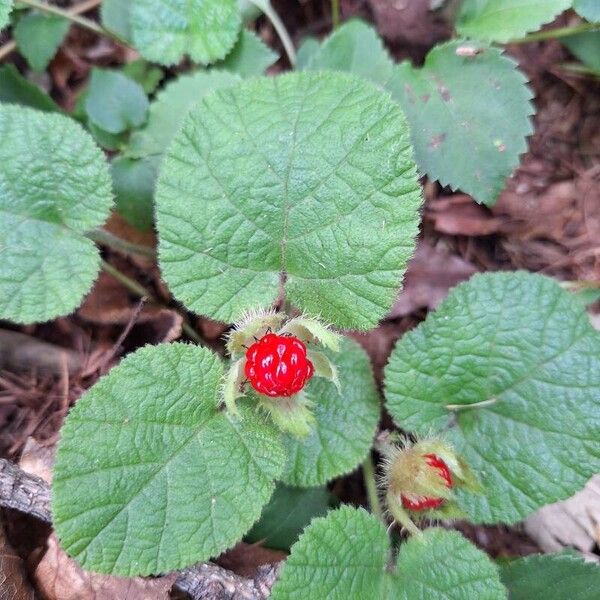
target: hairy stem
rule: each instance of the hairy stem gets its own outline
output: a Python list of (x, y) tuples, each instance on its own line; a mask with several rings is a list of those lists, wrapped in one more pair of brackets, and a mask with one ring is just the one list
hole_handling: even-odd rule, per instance
[(340, 0), (331, 0), (331, 4), (332, 26), (334, 30), (339, 26), (340, 22)]
[[(167, 306), (157, 300), (153, 294), (136, 281), (132, 279), (120, 271), (115, 267), (109, 263), (103, 260), (101, 263), (102, 269), (116, 279), (132, 293), (141, 298), (145, 298), (157, 305), (167, 309)], [(183, 319), (182, 328), (188, 337), (194, 341), (199, 345), (204, 345), (204, 341), (198, 333), (189, 323), (182, 314)]]
[(25, 5), (38, 10), (64, 18), (76, 24), (97, 34), (108, 38), (120, 44), (128, 45), (128, 43), (115, 33), (105, 28), (94, 21), (80, 16), (75, 10), (69, 11), (56, 6), (35, 0), (16, 0), (20, 4)]
[(87, 233), (85, 236), (99, 244), (108, 246), (116, 250), (131, 254), (135, 254), (151, 258), (156, 258), (156, 253), (154, 249), (147, 246), (139, 245), (122, 239), (103, 229), (96, 229)]
[(600, 30), (600, 23), (590, 23), (586, 22), (578, 25), (558, 28), (532, 33), (520, 38), (514, 39), (507, 42), (510, 44), (520, 44), (562, 38), (577, 34), (591, 31)]
[(294, 67), (296, 63), (296, 54), (293, 42), (284, 24), (277, 13), (272, 6), (270, 0), (249, 0), (263, 12), (271, 22), (284, 47), (286, 53), (288, 57), (290, 64)]
[(373, 514), (383, 522), (385, 523), (385, 519), (381, 505), (376, 481), (374, 464), (370, 452), (362, 466), (364, 482), (370, 507)]

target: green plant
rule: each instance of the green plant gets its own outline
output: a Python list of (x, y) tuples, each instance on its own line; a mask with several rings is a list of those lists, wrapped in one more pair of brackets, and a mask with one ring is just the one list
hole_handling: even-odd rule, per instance
[[(43, 322), (76, 310), (103, 267), (140, 297), (152, 294), (102, 260), (97, 242), (153, 257), (153, 250), (116, 239), (101, 228), (114, 207), (138, 229), (157, 228), (159, 265), (164, 281), (183, 309), (237, 326), (228, 335), (227, 363), (207, 348), (185, 342), (143, 347), (127, 357), (83, 395), (65, 419), (53, 479), (53, 519), (62, 547), (88, 570), (127, 576), (159, 574), (213, 558), (237, 542), (275, 506), (363, 466), (372, 512), (345, 506), (313, 520), (293, 546), (272, 598), (366, 598), (491, 599), (533, 597), (537, 579), (553, 568), (578, 568), (587, 591), (598, 585), (598, 571), (564, 555), (527, 559), (500, 567), (457, 532), (423, 525), (427, 519), (463, 518), (475, 523), (515, 523), (542, 506), (573, 495), (600, 467), (600, 342), (579, 299), (547, 277), (522, 272), (479, 275), (454, 289), (439, 309), (397, 343), (384, 373), (385, 407), (397, 428), (414, 436), (392, 432), (376, 437), (381, 408), (370, 362), (358, 344), (338, 331), (372, 329), (390, 310), (415, 247), (422, 197), (417, 170), (490, 206), (495, 202), (531, 134), (532, 94), (516, 63), (490, 42), (504, 42), (533, 31), (573, 3), (548, 1), (525, 13), (521, 1), (464, 2), (456, 25), (462, 38), (432, 48), (422, 68), (393, 61), (374, 30), (361, 21), (346, 22), (322, 42), (306, 40), (297, 54), (269, 1), (253, 2), (272, 19), (295, 72), (271, 77), (263, 74), (278, 58), (255, 34), (241, 29), (242, 14), (235, 0), (195, 2), (133, 0), (129, 10), (113, 2), (103, 3), (103, 26), (59, 9), (24, 0), (15, 4), (43, 12), (20, 14), (14, 32), (18, 46), (34, 69), (44, 69), (67, 31), (63, 18), (137, 48), (145, 59), (169, 66), (187, 59), (202, 66), (171, 79), (148, 101), (166, 73), (143, 61), (126, 69), (94, 70), (73, 115), (66, 114), (10, 66), (0, 69), (0, 317), (18, 323)], [(302, 385), (281, 387), (256, 380), (250, 347), (269, 345), (266, 361), (301, 372)], [(323, 515), (329, 502), (325, 490), (306, 492), (314, 509), (284, 536), (288, 546), (312, 515)], [(276, 358), (278, 335), (307, 349), (306, 354)], [(397, 550), (385, 528), (393, 521), (412, 534)], [(384, 456), (385, 472), (378, 491), (371, 450)], [(0, 22), (7, 24), (12, 3), (0, 0)], [(582, 16), (598, 19), (593, 5), (578, 2)], [(269, 363), (260, 376), (277, 378)], [(199, 335), (187, 324), (187, 336), (198, 342)]]

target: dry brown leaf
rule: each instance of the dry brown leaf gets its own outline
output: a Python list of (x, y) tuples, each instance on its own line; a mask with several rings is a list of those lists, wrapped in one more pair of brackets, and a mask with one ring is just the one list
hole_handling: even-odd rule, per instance
[(433, 223), (435, 230), (448, 235), (485, 236), (498, 232), (502, 225), (502, 219), (494, 216), (484, 207), (475, 203), (470, 196), (462, 194), (456, 194), (449, 197), (439, 199), (427, 204), (425, 218)]
[[(134, 314), (136, 307), (123, 285), (106, 272), (101, 272), (92, 290), (78, 311), (78, 315), (89, 322), (105, 325), (115, 324), (124, 326), (128, 324)], [(181, 336), (183, 320), (181, 315), (169, 309), (146, 305), (137, 317), (133, 333), (140, 341), (140, 345), (147, 343), (158, 343), (174, 341)]]
[(409, 264), (402, 291), (387, 318), (395, 318), (407, 315), (421, 308), (434, 309), (447, 297), (450, 288), (469, 278), (478, 271), (471, 263), (438, 247), (434, 247), (422, 240), (418, 245), (415, 255)]
[(559, 552), (567, 548), (573, 548), (581, 552), (588, 559), (600, 562), (600, 557), (592, 551), (600, 545), (600, 475), (596, 475), (588, 483), (584, 489), (568, 500), (546, 506), (535, 513), (524, 522), (525, 532), (546, 552)]
[(38, 476), (48, 483), (52, 484), (52, 477), (55, 453), (55, 446), (45, 446), (39, 443), (34, 437), (29, 437), (24, 446), (19, 464), (20, 468), (29, 473)]
[(34, 578), (37, 587), (47, 600), (168, 600), (169, 592), (176, 579), (177, 573), (157, 578), (121, 578), (85, 572), (59, 546), (56, 536), (52, 534), (48, 540), (48, 549), (35, 571)]
[(288, 556), (283, 552), (262, 547), (258, 544), (247, 544), (240, 541), (235, 547), (221, 555), (216, 561), (220, 566), (241, 576), (246, 577), (253, 578), (259, 566), (267, 564), (276, 563), (284, 559)]
[(0, 600), (35, 600), (35, 594), (27, 578), (23, 562), (8, 542), (6, 538), (2, 523), (0, 521)]

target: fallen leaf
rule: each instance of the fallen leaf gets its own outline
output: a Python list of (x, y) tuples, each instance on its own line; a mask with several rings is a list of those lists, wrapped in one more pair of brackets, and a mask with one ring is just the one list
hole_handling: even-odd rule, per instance
[(38, 476), (48, 483), (52, 484), (52, 477), (55, 452), (55, 446), (45, 446), (39, 443), (34, 437), (29, 437), (26, 442), (23, 448), (21, 457), (19, 461), (19, 467), (28, 473)]
[(56, 537), (53, 533), (49, 538), (47, 551), (35, 571), (34, 578), (36, 585), (46, 600), (168, 600), (169, 592), (177, 577), (176, 573), (156, 578), (122, 578), (90, 573), (83, 570), (60, 547)]
[(23, 561), (16, 553), (12, 547), (7, 541), (2, 523), (0, 521), (0, 600), (35, 600), (35, 594), (27, 578)]
[(425, 218), (432, 222), (436, 231), (449, 235), (482, 236), (490, 235), (501, 230), (502, 218), (494, 217), (487, 208), (477, 204), (471, 197), (463, 194), (455, 194), (455, 195), (438, 199), (427, 204)]
[(438, 247), (434, 247), (422, 240), (418, 245), (415, 255), (409, 264), (402, 291), (387, 318), (395, 318), (409, 314), (421, 308), (434, 309), (445, 299), (450, 289), (459, 283), (468, 279), (477, 272), (475, 266), (458, 256), (449, 253)]
[(584, 489), (568, 500), (546, 506), (541, 509), (525, 520), (524, 527), (528, 535), (546, 552), (559, 552), (567, 548), (573, 548), (579, 551), (588, 559), (600, 562), (600, 556), (593, 551), (600, 545), (600, 475), (596, 475), (588, 483)]
[(263, 565), (279, 562), (287, 557), (286, 553), (276, 550), (265, 548), (258, 544), (248, 544), (240, 542), (230, 550), (221, 555), (216, 561), (220, 566), (241, 576), (246, 577), (253, 578), (258, 568)]

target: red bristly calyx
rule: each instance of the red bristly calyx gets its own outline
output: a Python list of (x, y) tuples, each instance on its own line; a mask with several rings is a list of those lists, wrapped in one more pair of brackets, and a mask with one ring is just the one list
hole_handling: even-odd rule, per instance
[[(426, 496), (415, 498), (410, 498), (404, 495), (401, 495), (402, 506), (408, 510), (417, 511), (429, 510), (438, 508), (446, 501), (442, 498), (430, 497)], [(426, 462), (429, 466), (436, 470), (446, 487), (452, 488), (453, 484), (451, 472), (445, 462), (440, 458), (434, 454), (425, 454)]]
[(314, 368), (312, 363), (307, 357), (305, 344), (296, 337), (288, 335), (279, 335), (272, 333), (267, 333), (249, 347), (246, 352), (245, 375), (254, 389), (261, 394), (271, 397), (289, 397), (300, 392), (314, 373)]

